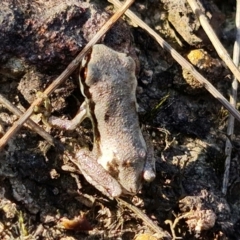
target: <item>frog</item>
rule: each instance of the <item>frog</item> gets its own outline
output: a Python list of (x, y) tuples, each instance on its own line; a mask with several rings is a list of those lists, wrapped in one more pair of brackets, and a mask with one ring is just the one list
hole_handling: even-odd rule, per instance
[(68, 130), (74, 130), (86, 117), (91, 119), (93, 131), (93, 147), (92, 151), (85, 149), (80, 149), (75, 155), (73, 160), (88, 182), (93, 185), (104, 194), (112, 198), (118, 197), (123, 194), (136, 195), (141, 188), (144, 181), (150, 182), (153, 181), (156, 175), (153, 148), (149, 140), (146, 141), (140, 126), (138, 115), (138, 107), (136, 98), (137, 80), (135, 72), (136, 66), (135, 62), (132, 57), (124, 53), (118, 52), (103, 44), (95, 44), (90, 51), (83, 59), (80, 69), (80, 89), (85, 99), (78, 111), (75, 117), (71, 120), (63, 120), (55, 118), (51, 118), (51, 124)]

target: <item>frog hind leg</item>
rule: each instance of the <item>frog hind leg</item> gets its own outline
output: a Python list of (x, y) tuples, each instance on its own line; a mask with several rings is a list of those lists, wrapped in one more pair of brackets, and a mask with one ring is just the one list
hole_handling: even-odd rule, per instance
[(87, 181), (105, 195), (112, 199), (113, 198), (118, 197), (122, 194), (122, 189), (120, 185), (115, 178), (112, 177), (102, 166), (98, 164), (96, 160), (92, 157), (90, 152), (86, 150), (82, 149), (75, 155), (75, 160), (71, 159), (71, 160), (79, 169)]
[(150, 182), (154, 180), (156, 176), (156, 169), (155, 164), (156, 160), (154, 156), (154, 151), (152, 143), (150, 139), (150, 137), (144, 130), (143, 132), (144, 137), (147, 147), (147, 155), (145, 164), (144, 168), (143, 177), (145, 181)]

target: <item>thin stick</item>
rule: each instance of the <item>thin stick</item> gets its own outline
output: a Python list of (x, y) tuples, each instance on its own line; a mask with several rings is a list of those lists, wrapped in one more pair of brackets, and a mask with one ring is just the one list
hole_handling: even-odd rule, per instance
[(240, 72), (239, 70), (220, 41), (209, 23), (207, 18), (199, 7), (196, 1), (194, 0), (188, 0), (189, 5), (191, 6), (192, 10), (196, 15), (198, 18), (201, 25), (206, 33), (208, 37), (212, 43), (219, 56), (226, 64), (233, 74), (237, 79), (240, 83)]
[[(140, 27), (144, 29), (152, 36), (153, 36), (163, 49), (167, 50), (178, 63), (184, 68), (190, 72), (217, 100), (221, 102), (224, 107), (239, 121), (240, 121), (240, 114), (214, 86), (195, 69), (192, 64), (191, 64), (184, 58), (173, 48), (163, 39), (152, 29), (138, 17), (131, 11), (127, 10), (125, 14), (136, 24)], [(117, 0), (108, 0), (112, 3), (118, 7), (120, 7), (121, 3)]]
[(174, 222), (173, 222), (170, 220), (165, 220), (164, 222), (165, 224), (169, 224), (170, 228), (173, 238), (173, 240), (178, 239), (182, 239), (182, 237), (177, 237), (175, 231), (176, 226), (179, 222), (181, 219), (185, 218), (191, 214), (191, 212), (188, 212), (180, 216), (176, 216), (174, 220)]
[[(230, 140), (234, 132), (234, 118), (230, 113), (228, 122), (227, 135), (228, 137), (226, 141), (225, 148), (226, 159), (225, 162), (225, 169), (223, 181), (222, 192), (225, 196), (227, 192), (227, 188), (229, 180), (229, 173), (231, 160), (232, 146), (231, 142)], [(236, 39), (234, 45), (233, 57), (233, 61), (237, 66), (239, 65), (240, 57), (240, 0), (237, 0), (236, 7), (236, 35)], [(235, 108), (237, 101), (237, 96), (238, 82), (236, 78), (235, 77), (232, 83), (232, 93), (230, 97), (230, 102)]]
[(139, 209), (136, 207), (127, 202), (120, 198), (116, 198), (119, 204), (123, 205), (128, 208), (136, 214), (138, 218), (142, 219), (143, 222), (150, 228), (160, 236), (157, 237), (160, 237), (162, 239), (172, 239), (169, 233), (165, 231), (160, 227), (153, 222), (150, 218)]
[[(29, 127), (41, 136), (50, 144), (54, 146), (55, 145), (55, 141), (54, 138), (38, 125), (33, 121), (30, 119), (28, 119), (27, 122), (26, 121), (28, 127)], [(24, 113), (16, 107), (3, 96), (0, 93), (0, 103), (1, 103), (10, 111), (19, 117)]]
[[(127, 0), (117, 12), (108, 20), (98, 32), (82, 50), (78, 55), (68, 66), (57, 79), (55, 79), (53, 83), (44, 91), (44, 95), (50, 96), (49, 95), (62, 83), (63, 83), (65, 79), (69, 77), (72, 72), (78, 67), (83, 57), (92, 46), (93, 45), (110, 29), (113, 25), (124, 13), (130, 6), (134, 1), (135, 0)], [(31, 105), (28, 109), (14, 124), (6, 133), (0, 140), (0, 150), (2, 149), (11, 137), (15, 135), (20, 128), (21, 128), (25, 121), (29, 118), (33, 111), (35, 106), (42, 104), (40, 103), (45, 99), (39, 98), (38, 97)]]

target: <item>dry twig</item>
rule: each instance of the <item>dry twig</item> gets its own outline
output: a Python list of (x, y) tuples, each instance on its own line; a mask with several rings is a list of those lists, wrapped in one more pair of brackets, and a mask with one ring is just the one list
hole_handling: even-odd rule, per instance
[[(163, 39), (151, 28), (138, 17), (130, 10), (127, 10), (125, 14), (131, 19), (133, 23), (134, 23), (143, 29), (144, 29), (160, 44), (163, 49), (167, 50), (178, 63), (184, 68), (190, 72), (217, 100), (221, 102), (224, 107), (239, 121), (240, 121), (240, 114), (227, 100), (214, 86), (195, 69), (192, 64), (191, 64), (184, 58), (173, 48)], [(107, 0), (118, 7), (122, 5), (118, 0)]]
[[(37, 124), (33, 121), (30, 119), (28, 119), (27, 122), (27, 126), (29, 127), (41, 136), (50, 144), (54, 146), (55, 144), (55, 139), (48, 133)], [(0, 103), (1, 103), (10, 111), (19, 117), (24, 113), (16, 107), (3, 96), (0, 93)]]
[[(134, 1), (135, 0), (127, 0), (117, 12), (108, 20), (93, 38), (89, 42), (78, 55), (68, 66), (57, 79), (55, 79), (49, 87), (44, 91), (44, 95), (49, 96), (60, 84), (64, 82), (65, 79), (69, 77), (72, 72), (78, 67), (83, 57), (92, 46), (99, 41), (99, 40), (113, 25), (124, 13)], [(41, 104), (41, 102), (45, 99), (39, 98), (38, 97), (31, 105), (28, 109), (14, 124), (0, 140), (0, 149), (4, 147), (10, 138), (15, 135), (20, 128), (21, 128), (25, 121), (29, 118), (33, 111), (35, 106), (37, 106)]]
[[(234, 131), (234, 118), (230, 113), (228, 121), (227, 135), (228, 137), (226, 141), (225, 148), (225, 155), (227, 156), (225, 162), (225, 169), (223, 181), (222, 192), (225, 195), (227, 192), (227, 188), (229, 180), (229, 174), (231, 157), (232, 149), (231, 136), (233, 135)], [(233, 61), (236, 65), (237, 66), (239, 65), (240, 55), (240, 0), (236, 1), (236, 21), (236, 39), (234, 44), (233, 57)], [(237, 96), (238, 82), (236, 78), (235, 77), (232, 83), (232, 93), (230, 97), (230, 102), (235, 108), (236, 106), (237, 100)]]
[(196, 1), (194, 0), (188, 0), (189, 5), (191, 6), (192, 10), (196, 15), (197, 16), (202, 27), (206, 33), (213, 45), (219, 56), (226, 64), (232, 72), (233, 74), (237, 79), (240, 83), (240, 72), (239, 70), (220, 41), (209, 23), (207, 18), (199, 7)]
[(174, 212), (173, 214), (175, 217), (174, 221), (173, 222), (170, 220), (165, 220), (165, 224), (169, 224), (170, 228), (173, 238), (173, 240), (180, 239), (182, 239), (182, 237), (177, 237), (175, 231), (175, 229), (180, 220), (185, 218), (191, 214), (191, 212), (187, 212), (189, 213), (186, 213), (180, 216), (175, 216)]
[(143, 222), (150, 228), (159, 235), (160, 238), (161, 236), (161, 239), (172, 239), (168, 232), (165, 231), (154, 223), (150, 218), (139, 209), (136, 207), (127, 202), (120, 198), (115, 199), (117, 200), (119, 204), (123, 205), (128, 208), (136, 214), (138, 218), (142, 219)]

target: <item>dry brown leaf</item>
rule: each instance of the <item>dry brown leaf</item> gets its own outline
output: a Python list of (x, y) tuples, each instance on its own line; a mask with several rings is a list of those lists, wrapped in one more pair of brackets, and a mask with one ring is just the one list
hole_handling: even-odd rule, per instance
[(80, 214), (80, 215), (75, 217), (75, 218), (71, 220), (65, 217), (60, 219), (60, 222), (64, 229), (68, 230), (83, 231), (88, 231), (93, 229), (89, 222), (84, 214)]

